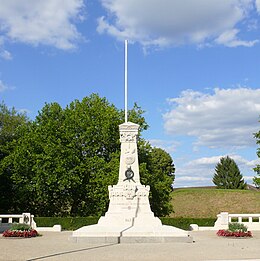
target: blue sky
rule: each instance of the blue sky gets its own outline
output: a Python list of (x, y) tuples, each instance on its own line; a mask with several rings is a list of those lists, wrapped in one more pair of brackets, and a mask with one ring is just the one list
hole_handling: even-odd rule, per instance
[(236, 161), (247, 182), (252, 184), (252, 178), (256, 174), (251, 170), (259, 161), (256, 155), (257, 148), (253, 134), (260, 130), (259, 118), (260, 112), (260, 0), (141, 0), (47, 0), (43, 1), (27, 0), (0, 0), (0, 100), (20, 111), (25, 111), (32, 120), (46, 103), (57, 102), (64, 107), (74, 100), (97, 93), (119, 108), (124, 108), (124, 39), (129, 39), (128, 54), (128, 68), (129, 108), (136, 102), (146, 111), (145, 116), (150, 128), (143, 135), (152, 145), (166, 149), (171, 155), (176, 166), (175, 187), (212, 185), (212, 179), (214, 168), (220, 157), (228, 155)]

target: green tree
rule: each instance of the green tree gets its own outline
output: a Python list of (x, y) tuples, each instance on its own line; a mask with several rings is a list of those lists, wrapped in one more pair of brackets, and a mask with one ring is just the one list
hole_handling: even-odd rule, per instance
[(104, 210), (107, 204), (107, 186), (112, 182), (113, 177), (107, 174), (108, 163), (113, 159), (113, 155), (119, 148), (119, 135), (117, 131), (120, 120), (120, 115), (115, 107), (109, 104), (106, 100), (94, 95), (83, 99), (82, 102), (76, 100), (63, 110), (58, 103), (46, 104), (37, 117), (35, 121), (28, 125), (23, 137), (18, 142), (15, 151), (9, 158), (9, 165), (12, 170), (12, 179), (13, 179), (17, 197), (15, 204), (17, 211), (30, 211), (36, 214), (46, 216), (84, 215), (101, 214)]
[(149, 179), (146, 184), (149, 184), (151, 188), (150, 198), (151, 206), (152, 211), (158, 216), (164, 216), (170, 214), (172, 211), (171, 197), (172, 187), (171, 187), (174, 181), (175, 177), (174, 173), (175, 169), (171, 156), (165, 151), (163, 149), (155, 147), (151, 149), (148, 162), (147, 167), (149, 174)]
[[(43, 216), (78, 216), (101, 215), (107, 210), (108, 202), (108, 185), (116, 184), (118, 177), (120, 154), (119, 124), (123, 122), (124, 112), (112, 105), (104, 98), (92, 94), (81, 101), (75, 100), (64, 109), (57, 103), (46, 104), (33, 122), (26, 124), (20, 131), (23, 135), (14, 143), (15, 149), (5, 160), (5, 168), (10, 170), (14, 189), (16, 193), (13, 203), (13, 209), (18, 212), (26, 211)], [(172, 159), (162, 152), (157, 154), (157, 149), (152, 149), (150, 145), (141, 138), (138, 143), (139, 152), (143, 160), (140, 166), (141, 177), (151, 188), (151, 205), (156, 215), (164, 215), (169, 214), (170, 208), (169, 202), (170, 196), (170, 186), (174, 178), (171, 167)], [(148, 127), (143, 116), (141, 108), (136, 105), (129, 112), (129, 120), (140, 125), (140, 133)]]
[[(257, 164), (255, 168), (254, 169), (255, 173), (256, 171), (257, 177), (256, 175), (253, 179), (254, 184), (258, 187), (260, 187), (260, 164)], [(259, 146), (260, 144), (260, 131), (256, 133), (255, 132), (254, 137), (256, 138), (256, 142)], [(257, 150), (257, 155), (259, 159), (260, 157), (260, 146)]]
[(242, 175), (237, 165), (234, 160), (227, 156), (228, 157), (223, 157), (221, 158), (219, 163), (216, 165), (215, 169), (215, 173), (213, 179), (213, 183), (218, 187), (216, 188), (227, 189), (245, 189), (246, 187), (246, 183), (245, 183)]
[(0, 105), (0, 212), (4, 213), (8, 211), (10, 206), (12, 206), (12, 199), (14, 198), (13, 194), (13, 190), (10, 170), (7, 168), (5, 168), (4, 161), (5, 158), (13, 152), (14, 144), (20, 136), (19, 128), (23, 125), (27, 123), (28, 120), (25, 114), (17, 112), (14, 108), (10, 109), (2, 102)]

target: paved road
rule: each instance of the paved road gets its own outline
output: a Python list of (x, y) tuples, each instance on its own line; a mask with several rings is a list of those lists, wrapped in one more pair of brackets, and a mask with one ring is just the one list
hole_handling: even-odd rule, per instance
[(6, 261), (13, 260), (17, 261), (32, 260), (47, 261), (60, 260), (64, 261), (79, 260), (96, 260), (101, 261), (105, 260), (122, 261), (151, 261), (155, 260), (172, 261), (190, 261), (240, 260), (260, 261), (260, 231), (253, 233), (254, 238), (248, 239), (236, 239), (217, 237), (214, 231), (192, 232), (191, 233), (195, 241), (194, 243), (153, 243), (123, 244), (97, 244), (75, 243), (68, 240), (72, 232), (42, 232), (42, 237), (26, 239), (10, 238), (5, 238), (0, 235), (0, 260)]

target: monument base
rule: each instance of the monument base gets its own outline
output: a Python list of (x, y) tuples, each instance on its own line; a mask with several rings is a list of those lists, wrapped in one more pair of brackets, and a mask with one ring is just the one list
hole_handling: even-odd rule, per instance
[(193, 239), (188, 233), (188, 232), (178, 228), (170, 226), (162, 225), (158, 227), (146, 226), (142, 227), (138, 226), (124, 227), (126, 228), (120, 227), (103, 226), (101, 225), (97, 224), (95, 225), (85, 226), (73, 232), (73, 234), (70, 238), (70, 240), (75, 242), (98, 243), (158, 243), (183, 242), (192, 243)]
[(153, 215), (155, 214), (151, 211), (148, 197), (149, 193), (149, 186), (145, 186), (140, 184), (127, 183), (123, 184), (118, 184), (114, 186), (109, 186), (110, 202), (108, 210), (105, 215), (101, 217), (96, 225), (85, 226), (73, 232), (72, 237), (69, 239), (76, 242), (83, 241), (89, 243), (152, 243), (175, 242), (191, 242), (194, 240), (190, 236), (187, 231), (171, 226), (162, 225), (161, 220)]

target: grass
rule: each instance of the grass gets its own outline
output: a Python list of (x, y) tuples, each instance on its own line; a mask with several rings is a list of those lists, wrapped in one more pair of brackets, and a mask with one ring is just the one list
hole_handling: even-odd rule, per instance
[(172, 194), (172, 201), (174, 212), (169, 217), (200, 218), (216, 218), (217, 214), (221, 212), (238, 213), (260, 213), (260, 192), (248, 190), (229, 190), (210, 188), (185, 188), (175, 190)]

